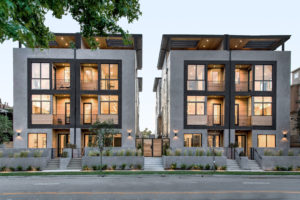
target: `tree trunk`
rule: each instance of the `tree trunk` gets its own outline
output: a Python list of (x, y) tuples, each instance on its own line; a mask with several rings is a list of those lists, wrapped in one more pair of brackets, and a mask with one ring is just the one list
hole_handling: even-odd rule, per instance
[(102, 150), (100, 150), (100, 172), (102, 172)]

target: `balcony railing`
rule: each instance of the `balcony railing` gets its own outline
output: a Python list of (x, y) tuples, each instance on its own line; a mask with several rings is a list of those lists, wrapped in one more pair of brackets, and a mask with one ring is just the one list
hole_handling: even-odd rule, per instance
[(244, 116), (238, 115), (240, 116), (235, 116), (235, 125), (238, 126), (251, 126), (251, 116)]
[(235, 82), (235, 91), (251, 91), (252, 89), (252, 81), (238, 81), (240, 82)]
[(207, 90), (210, 91), (224, 91), (225, 87), (225, 82), (223, 81), (207, 81)]
[(55, 79), (54, 84), (55, 82), (54, 89), (59, 90), (66, 90), (70, 89), (70, 80), (66, 79)]
[(207, 118), (207, 125), (210, 126), (223, 126), (224, 124), (224, 115), (208, 115)]
[(86, 115), (81, 115), (81, 118), (80, 123), (84, 125), (92, 124), (98, 121), (100, 122), (107, 121), (111, 121), (109, 120), (113, 121), (114, 124), (118, 124), (118, 116), (117, 114), (111, 115), (105, 115), (89, 114), (84, 114)]
[(60, 114), (53, 114), (53, 125), (63, 125), (70, 124), (70, 115)]
[(81, 80), (80, 85), (81, 83), (81, 90), (98, 90), (98, 80), (89, 81), (85, 81)]

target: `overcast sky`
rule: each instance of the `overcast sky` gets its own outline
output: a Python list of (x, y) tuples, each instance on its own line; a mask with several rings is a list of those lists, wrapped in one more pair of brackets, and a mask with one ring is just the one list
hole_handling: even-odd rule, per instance
[[(119, 23), (131, 33), (136, 33), (143, 34), (143, 69), (139, 72), (139, 76), (143, 78), (143, 91), (140, 95), (140, 126), (142, 130), (147, 127), (154, 131), (155, 95), (152, 91), (154, 77), (160, 76), (160, 72), (156, 69), (162, 34), (250, 34), (258, 35), (269, 34), (283, 34), (292, 35), (291, 39), (286, 43), (286, 51), (292, 51), (292, 70), (300, 66), (300, 0), (253, 0), (249, 1), (233, 0), (149, 0), (140, 0), (142, 15), (138, 21), (129, 25), (123, 20)], [(1, 60), (0, 69), (0, 97), (3, 101), (7, 101), (11, 105), (13, 105), (13, 70), (12, 49), (18, 47), (17, 43), (10, 41), (0, 44), (0, 56)], [(68, 15), (61, 20), (54, 19), (49, 13), (47, 16), (46, 23), (52, 32), (79, 32), (79, 25)]]

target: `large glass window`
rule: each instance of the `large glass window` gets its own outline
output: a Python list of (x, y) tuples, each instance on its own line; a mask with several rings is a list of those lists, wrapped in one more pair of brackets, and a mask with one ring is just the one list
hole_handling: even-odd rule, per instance
[(50, 89), (50, 70), (49, 63), (32, 63), (32, 89), (36, 89), (39, 90), (41, 89), (46, 90)]
[(28, 148), (46, 148), (47, 146), (47, 134), (45, 133), (29, 133), (28, 136)]
[(255, 65), (255, 81), (254, 85), (255, 91), (272, 91), (272, 65)]
[(207, 143), (208, 147), (214, 147), (212, 146), (216, 147), (220, 147), (220, 135), (208, 135), (208, 145)]
[(258, 136), (258, 147), (265, 148), (275, 148), (276, 146), (276, 136), (274, 135), (265, 135), (261, 134), (259, 135)]
[(100, 114), (103, 115), (114, 115), (118, 114), (118, 96), (116, 95), (100, 95)]
[(203, 96), (187, 96), (187, 114), (190, 115), (204, 115), (205, 113), (205, 97)]
[[(105, 140), (104, 145), (106, 147), (121, 147), (122, 142), (122, 138), (121, 134), (115, 134), (111, 137), (109, 137)], [(97, 136), (94, 134), (85, 134), (84, 139), (84, 146), (87, 147), (96, 147), (98, 146), (97, 141)]]
[(51, 102), (50, 95), (32, 95), (32, 114), (50, 114), (51, 110)]
[(256, 96), (254, 98), (254, 115), (257, 116), (271, 116), (272, 114), (272, 97), (268, 97)]
[(201, 90), (199, 91), (205, 90), (205, 65), (188, 65), (187, 90)]
[(101, 81), (100, 79), (101, 90), (116, 90), (120, 89), (118, 87), (119, 80), (118, 79), (118, 64), (101, 64)]
[(184, 134), (184, 146), (187, 147), (201, 147), (202, 145), (202, 139), (201, 134)]

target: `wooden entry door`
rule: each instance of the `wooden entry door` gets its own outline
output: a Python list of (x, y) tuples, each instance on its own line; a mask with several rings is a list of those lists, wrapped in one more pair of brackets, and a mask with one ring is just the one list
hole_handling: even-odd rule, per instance
[(153, 139), (153, 157), (161, 157), (162, 155), (162, 139)]
[(147, 157), (152, 157), (153, 153), (152, 155), (152, 139), (144, 139), (143, 144), (143, 148), (144, 156)]

